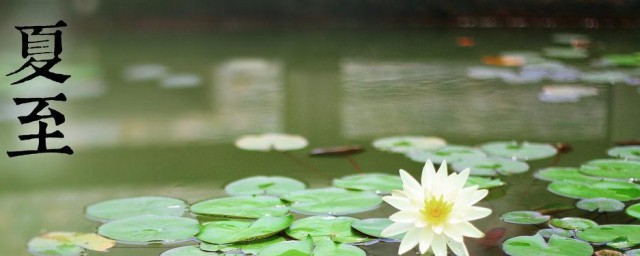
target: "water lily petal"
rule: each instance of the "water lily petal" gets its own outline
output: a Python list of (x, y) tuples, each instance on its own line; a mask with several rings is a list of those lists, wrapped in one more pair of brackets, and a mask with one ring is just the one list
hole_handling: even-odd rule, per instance
[(427, 252), (427, 251), (431, 246), (434, 235), (434, 234), (431, 230), (427, 229), (421, 229), (420, 236), (419, 249), (421, 254), (423, 254)]
[(422, 172), (422, 177), (421, 182), (422, 180), (422, 186), (424, 187), (425, 191), (429, 191), (432, 189), (432, 185), (435, 178), (436, 174), (435, 168), (431, 160), (427, 160), (427, 161), (424, 166)]
[(462, 222), (455, 225), (457, 229), (458, 227), (462, 232), (463, 236), (475, 238), (479, 238), (484, 237), (484, 233), (478, 229), (472, 224), (469, 222)]
[(475, 205), (472, 209), (465, 217), (467, 221), (470, 221), (483, 218), (486, 217), (492, 213), (492, 210), (487, 208), (479, 207), (475, 207)]
[(392, 206), (400, 210), (405, 210), (414, 209), (414, 206), (411, 205), (409, 200), (405, 197), (391, 196), (387, 196), (383, 197), (383, 200)]
[(446, 238), (442, 235), (435, 235), (432, 242), (432, 250), (435, 256), (446, 256), (447, 254)]
[(469, 253), (464, 243), (465, 242), (460, 242), (452, 240), (448, 240), (447, 243), (450, 249), (451, 247), (452, 252), (458, 256), (469, 256)]
[(420, 216), (420, 212), (416, 210), (402, 210), (390, 216), (389, 219), (395, 222), (402, 223), (414, 223)]
[(415, 229), (415, 228), (408, 231), (402, 240), (399, 249), (399, 254), (403, 254), (407, 252), (416, 246), (420, 241), (420, 229)]
[(393, 223), (388, 227), (384, 229), (381, 233), (382, 236), (387, 237), (391, 237), (397, 235), (402, 234), (415, 227), (414, 226), (413, 224), (405, 223)]

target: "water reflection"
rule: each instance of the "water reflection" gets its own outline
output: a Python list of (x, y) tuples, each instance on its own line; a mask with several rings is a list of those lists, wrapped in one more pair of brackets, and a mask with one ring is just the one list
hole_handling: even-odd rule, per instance
[[(606, 135), (607, 108), (606, 97), (598, 96), (587, 98), (578, 103), (569, 105), (552, 105), (541, 103), (537, 97), (542, 85), (516, 86), (498, 83), (475, 82), (464, 77), (465, 72), (459, 64), (443, 62), (405, 62), (344, 60), (341, 65), (345, 94), (345, 100), (343, 110), (343, 132), (347, 138), (370, 138), (384, 134), (431, 134), (447, 138), (470, 139), (481, 137), (513, 139), (519, 138), (544, 141), (565, 140), (580, 140), (602, 138)], [(604, 96), (609, 92), (607, 87), (598, 87)]]

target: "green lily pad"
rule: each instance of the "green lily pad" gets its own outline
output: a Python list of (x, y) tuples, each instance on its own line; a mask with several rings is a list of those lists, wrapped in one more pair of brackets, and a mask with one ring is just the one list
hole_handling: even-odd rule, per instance
[(258, 254), (259, 251), (271, 245), (282, 242), (286, 241), (286, 239), (280, 236), (273, 236), (254, 241), (247, 243), (240, 243), (217, 245), (218, 244), (201, 243), (200, 248), (201, 250), (211, 252), (220, 252), (241, 251), (246, 254)]
[(549, 168), (542, 169), (535, 173), (535, 177), (539, 179), (548, 181), (559, 182), (572, 182), (589, 183), (599, 181), (603, 179), (601, 178), (593, 177), (585, 175), (580, 172), (578, 168), (568, 167), (551, 167)]
[(482, 158), (487, 157), (485, 153), (478, 149), (466, 146), (448, 145), (434, 151), (418, 150), (410, 151), (406, 153), (406, 156), (413, 160), (420, 163), (424, 163), (428, 160), (431, 160), (433, 163), (440, 164), (444, 161), (451, 163), (461, 161), (468, 158)]
[(618, 147), (614, 147), (608, 150), (607, 153), (609, 156), (616, 157), (624, 159), (632, 160), (636, 160), (640, 161), (640, 146), (620, 146)]
[(108, 221), (130, 217), (145, 215), (156, 215), (179, 216), (184, 215), (186, 208), (186, 204), (184, 201), (177, 199), (165, 197), (136, 197), (134, 198), (128, 198), (105, 201), (90, 205), (86, 209), (86, 215), (88, 218), (100, 221)]
[(197, 220), (189, 218), (172, 216), (145, 215), (115, 220), (102, 225), (98, 229), (98, 234), (125, 244), (137, 244), (160, 243), (165, 244), (181, 242), (191, 239), (199, 232), (200, 226)]
[(294, 191), (303, 190), (307, 187), (305, 184), (297, 180), (285, 177), (273, 176), (269, 177), (265, 176), (254, 176), (235, 181), (225, 186), (225, 191), (229, 194), (233, 196), (267, 195), (278, 196)]
[(356, 190), (370, 191), (382, 194), (387, 194), (394, 190), (401, 190), (403, 187), (402, 181), (400, 177), (396, 175), (392, 175), (380, 173), (366, 173), (364, 174), (359, 174), (347, 176), (337, 179), (333, 179), (333, 185), (340, 188)]
[(498, 178), (492, 179), (492, 178), (473, 176), (469, 176), (466, 182), (465, 187), (476, 186), (478, 186), (478, 189), (486, 189), (493, 188), (505, 185), (505, 184), (502, 180)]
[(307, 237), (301, 241), (287, 241), (278, 243), (267, 247), (261, 250), (258, 254), (258, 256), (312, 256), (312, 254), (314, 247), (313, 241), (311, 237)]
[[(174, 248), (166, 251), (159, 255), (162, 256), (218, 256), (221, 254), (215, 253), (202, 251), (201, 249), (196, 246), (184, 246), (182, 247)], [(227, 254), (223, 255), (226, 256), (230, 256)]]
[(629, 206), (626, 210), (626, 213), (630, 216), (634, 217), (638, 219), (640, 219), (640, 203)]
[(321, 189), (313, 189), (293, 192), (284, 196), (283, 199), (292, 202), (291, 209), (296, 212), (304, 214), (315, 215), (323, 214), (336, 215), (344, 215), (357, 213), (372, 210), (376, 208), (382, 203), (382, 198), (375, 193), (366, 191), (354, 191), (337, 188), (325, 188)]
[(37, 255), (66, 256), (75, 256), (84, 255), (84, 249), (81, 247), (71, 242), (64, 242), (50, 239), (46, 239), (41, 237), (35, 237), (28, 242), (28, 251), (33, 254)]
[(382, 151), (386, 151), (396, 153), (406, 153), (413, 150), (435, 150), (443, 147), (446, 145), (446, 141), (441, 138), (435, 137), (409, 136), (400, 136), (396, 137), (389, 137), (377, 139), (373, 142), (373, 146), (377, 149)]
[(200, 233), (195, 237), (204, 242), (214, 244), (223, 244), (254, 241), (274, 235), (286, 229), (292, 224), (294, 217), (290, 215), (284, 216), (264, 216), (255, 221), (245, 220), (229, 220), (215, 221), (204, 224), (200, 232)]
[(355, 246), (347, 244), (337, 243), (333, 241), (328, 237), (320, 237), (315, 240), (316, 245), (313, 251), (314, 256), (336, 255), (343, 256), (366, 256), (365, 251)]
[(354, 233), (351, 227), (352, 223), (358, 219), (347, 217), (321, 216), (313, 216), (307, 218), (301, 219), (294, 222), (286, 231), (287, 235), (299, 240), (303, 239), (310, 235), (315, 241), (317, 237), (329, 236), (335, 242), (349, 243), (364, 242), (372, 239), (355, 233)]
[(505, 222), (515, 224), (538, 224), (543, 223), (549, 221), (550, 216), (546, 215), (543, 215), (538, 212), (534, 211), (514, 211), (508, 212), (500, 216), (500, 219)]
[(267, 196), (241, 196), (237, 197), (230, 197), (213, 199), (200, 202), (193, 205), (190, 208), (193, 213), (201, 215), (237, 218), (258, 218), (269, 215), (272, 216), (281, 216), (286, 215), (289, 211), (288, 207), (278, 198)]
[(622, 201), (626, 201), (640, 199), (640, 185), (632, 183), (617, 182), (611, 181), (598, 181), (596, 182), (587, 183), (565, 182), (553, 182), (546, 188), (551, 192), (561, 196), (578, 199), (599, 198), (608, 198)]
[(557, 154), (557, 149), (551, 145), (547, 144), (526, 142), (519, 143), (515, 141), (510, 142), (494, 142), (486, 143), (480, 146), (483, 151), (492, 156), (501, 157), (516, 160), (521, 160), (525, 161), (541, 159), (551, 157)]
[(590, 72), (583, 72), (581, 76), (580, 75), (580, 80), (588, 83), (599, 84), (608, 84), (625, 83), (631, 77), (627, 74), (622, 72), (616, 71), (592, 71)]
[(620, 240), (626, 240), (625, 244), (629, 245), (628, 247), (634, 246), (640, 244), (640, 225), (631, 225), (616, 224), (612, 225), (602, 225), (595, 227), (590, 228), (577, 232), (576, 235), (578, 238), (594, 243), (619, 243)]
[(496, 176), (498, 173), (503, 175), (507, 175), (521, 173), (525, 172), (529, 169), (529, 165), (523, 162), (515, 161), (508, 159), (492, 157), (487, 158), (474, 158), (465, 160), (458, 162), (452, 164), (453, 169), (458, 172), (462, 172), (464, 169), (469, 168), (471, 175), (488, 176)]
[(591, 256), (594, 250), (589, 244), (578, 240), (554, 235), (550, 238), (548, 244), (541, 235), (535, 235), (533, 236), (520, 236), (508, 239), (503, 244), (503, 249), (505, 253), (511, 256), (551, 255), (556, 256)]
[(351, 224), (352, 228), (362, 233), (373, 237), (382, 238), (388, 238), (400, 240), (404, 237), (404, 234), (397, 235), (392, 237), (385, 237), (381, 235), (382, 231), (394, 222), (387, 218), (369, 218), (371, 219), (356, 220)]
[(585, 210), (592, 211), (598, 210), (598, 212), (615, 212), (623, 210), (625, 206), (624, 203), (614, 199), (604, 198), (591, 198), (589, 199), (583, 199), (577, 202), (576, 206), (581, 209)]
[(617, 179), (640, 179), (640, 162), (634, 161), (630, 161), (611, 159), (601, 159), (590, 161), (580, 167), (580, 172), (581, 172), (587, 175), (601, 177)]
[(640, 67), (640, 53), (635, 53), (631, 54), (616, 54), (604, 55), (602, 58), (606, 63), (611, 64), (618, 66), (629, 67)]
[(551, 226), (568, 230), (583, 230), (589, 228), (598, 226), (599, 225), (595, 222), (591, 220), (582, 218), (572, 217), (564, 217), (566, 218), (558, 219), (552, 219), (549, 223)]
[(563, 59), (583, 59), (588, 57), (588, 51), (584, 49), (569, 47), (548, 47), (543, 49), (543, 52), (544, 56), (552, 58)]
[(562, 229), (556, 228), (549, 228), (545, 229), (542, 229), (537, 232), (537, 234), (547, 239), (554, 235), (562, 237), (571, 238), (572, 238), (574, 234), (573, 231), (569, 230)]
[(236, 147), (246, 150), (259, 151), (269, 151), (273, 150), (278, 151), (287, 151), (301, 149), (308, 145), (308, 141), (303, 137), (298, 135), (294, 135), (274, 133), (264, 133), (266, 134), (252, 135), (247, 135), (240, 138), (235, 142)]

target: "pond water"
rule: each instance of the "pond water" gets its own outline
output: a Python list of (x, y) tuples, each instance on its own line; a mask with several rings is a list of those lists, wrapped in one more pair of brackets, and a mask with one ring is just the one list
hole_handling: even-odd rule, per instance
[[(497, 228), (506, 228), (505, 238), (521, 235), (533, 235), (540, 227), (508, 224), (498, 219), (502, 213), (515, 210), (554, 209), (564, 205), (573, 205), (576, 201), (554, 195), (546, 190), (547, 183), (533, 178), (535, 170), (551, 166), (577, 166), (591, 159), (607, 158), (606, 151), (616, 142), (640, 138), (640, 87), (624, 84), (544, 81), (525, 83), (512, 83), (498, 79), (481, 80), (468, 77), (470, 67), (489, 67), (481, 62), (482, 56), (494, 56), (506, 51), (540, 51), (553, 45), (552, 34), (561, 32), (582, 33), (590, 36), (592, 42), (588, 59), (560, 61), (566, 65), (584, 71), (611, 70), (592, 66), (602, 54), (638, 52), (639, 34), (623, 30), (578, 30), (494, 29), (480, 30), (446, 29), (386, 30), (362, 29), (356, 30), (297, 32), (282, 30), (254, 32), (180, 33), (100, 33), (70, 32), (64, 60), (60, 67), (73, 75), (71, 82), (63, 88), (42, 83), (18, 88), (0, 87), (0, 144), (5, 151), (34, 145), (17, 141), (17, 135), (32, 131), (25, 126), (19, 126), (15, 117), (27, 110), (17, 108), (10, 99), (17, 95), (47, 95), (64, 90), (70, 101), (56, 106), (68, 117), (61, 129), (76, 153), (72, 156), (41, 155), (0, 160), (0, 245), (4, 255), (26, 255), (26, 241), (44, 231), (94, 232), (99, 224), (84, 218), (84, 206), (107, 199), (148, 195), (160, 195), (180, 198), (192, 203), (225, 195), (223, 185), (238, 179), (255, 175), (277, 175), (295, 178), (313, 187), (328, 187), (332, 178), (358, 173), (349, 161), (340, 157), (315, 158), (307, 156), (312, 148), (342, 145), (362, 145), (366, 151), (353, 157), (363, 172), (397, 173), (401, 168), (417, 176), (423, 165), (401, 155), (377, 151), (370, 144), (376, 138), (397, 135), (422, 135), (443, 137), (450, 144), (473, 145), (496, 140), (514, 140), (570, 144), (572, 150), (557, 157), (529, 162), (531, 169), (526, 173), (501, 177), (508, 185), (494, 189), (479, 205), (493, 209), (493, 215), (473, 223), (484, 232)], [(244, 134), (278, 132), (299, 134), (309, 139), (310, 147), (290, 153), (296, 160), (284, 154), (243, 151), (234, 146), (233, 141)], [(540, 98), (543, 87), (551, 85), (582, 85), (596, 88), (597, 95), (582, 98), (575, 102), (544, 102)], [(554, 217), (573, 216), (589, 218), (601, 223), (627, 223), (633, 220), (622, 213), (603, 216), (578, 210), (552, 212)], [(3, 39), (2, 70), (11, 70), (19, 60), (16, 40)], [(467, 243), (472, 255), (503, 255), (499, 242), (493, 245), (467, 238)], [(104, 255), (157, 255), (166, 248), (133, 248), (121, 246)], [(380, 243), (363, 248), (372, 256), (396, 255), (398, 243)], [(386, 206), (353, 216), (357, 218), (386, 217), (396, 211)], [(462, 37), (473, 39), (474, 47), (461, 47), (456, 43)], [(617, 69), (626, 72), (638, 74), (633, 68)], [(2, 77), (2, 85), (8, 85), (8, 78)]]

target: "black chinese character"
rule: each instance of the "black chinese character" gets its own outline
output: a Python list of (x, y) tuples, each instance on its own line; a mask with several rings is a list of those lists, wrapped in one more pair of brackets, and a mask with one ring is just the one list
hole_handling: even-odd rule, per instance
[(32, 123), (30, 122), (39, 121), (39, 130), (37, 134), (20, 135), (19, 138), (21, 141), (34, 139), (38, 139), (38, 146), (37, 150), (15, 151), (8, 151), (7, 154), (10, 157), (33, 154), (44, 153), (62, 153), (70, 155), (73, 154), (73, 151), (68, 145), (58, 149), (47, 149), (46, 138), (64, 138), (64, 135), (59, 131), (55, 131), (51, 133), (47, 133), (47, 128), (48, 124), (39, 120), (47, 118), (52, 118), (57, 126), (65, 122), (65, 118), (63, 114), (53, 109), (48, 108), (50, 113), (47, 115), (42, 115), (39, 113), (49, 106), (48, 101), (67, 101), (65, 94), (60, 93), (54, 97), (42, 98), (14, 98), (14, 102), (18, 105), (37, 102), (37, 104), (33, 111), (27, 115), (18, 117), (21, 124)]
[[(61, 61), (59, 56), (62, 52), (61, 31), (56, 29), (54, 32), (43, 32), (44, 29), (66, 27), (67, 24), (63, 21), (58, 21), (55, 25), (43, 26), (15, 26), (20, 31), (22, 39), (22, 57), (28, 61), (14, 72), (7, 74), (9, 76), (16, 74), (29, 67), (33, 69), (33, 73), (11, 84), (14, 85), (28, 81), (36, 77), (41, 76), (56, 82), (61, 83), (65, 82), (71, 75), (58, 74), (51, 71), (54, 65)], [(30, 34), (24, 31), (31, 30)], [(37, 65), (35, 63), (45, 63)]]

